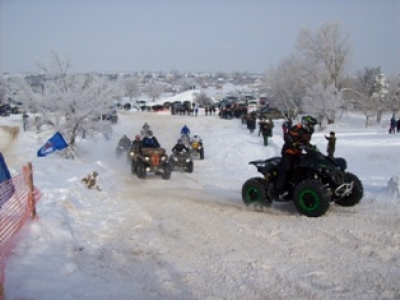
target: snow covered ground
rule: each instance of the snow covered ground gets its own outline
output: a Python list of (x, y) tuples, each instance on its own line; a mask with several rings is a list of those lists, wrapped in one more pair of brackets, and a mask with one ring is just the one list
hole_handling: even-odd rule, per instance
[[(54, 132), (44, 132), (39, 135), (33, 131), (21, 132), (14, 142), (0, 129), (0, 148), (13, 174), (20, 173), (21, 167), (29, 161), (33, 163), (35, 184), (41, 191), (43, 196), (37, 207), (39, 218), (23, 228), (20, 240), (7, 264), (5, 290), (7, 299), (51, 300), (88, 299), (304, 299), (400, 299), (400, 199), (385, 190), (390, 177), (400, 174), (400, 134), (387, 134), (387, 126), (364, 128), (364, 119), (345, 116), (333, 126), (315, 133), (312, 140), (323, 152), (326, 147), (325, 134), (334, 129), (338, 138), (336, 156), (346, 157), (350, 171), (360, 177), (366, 193), (359, 205), (349, 208), (332, 205), (327, 214), (319, 218), (308, 218), (298, 214), (292, 204), (276, 204), (260, 212), (244, 207), (241, 198), (241, 188), (246, 179), (259, 175), (249, 161), (278, 155), (283, 142), (280, 128), (281, 122), (277, 120), (270, 146), (264, 147), (256, 133), (250, 134), (239, 120), (223, 120), (215, 116), (173, 116), (166, 114), (122, 112), (111, 141), (101, 138), (95, 143), (84, 141), (75, 161), (65, 160), (57, 153), (38, 159), (35, 153)], [(204, 138), (205, 160), (195, 160), (193, 174), (175, 171), (169, 181), (150, 174), (144, 181), (132, 175), (125, 159), (116, 160), (115, 149), (118, 139), (125, 133), (132, 139), (147, 121), (162, 145), (170, 152), (184, 123)], [(101, 191), (88, 190), (81, 185), (80, 178), (97, 169)], [(20, 115), (0, 119), (0, 123), (21, 125)]]

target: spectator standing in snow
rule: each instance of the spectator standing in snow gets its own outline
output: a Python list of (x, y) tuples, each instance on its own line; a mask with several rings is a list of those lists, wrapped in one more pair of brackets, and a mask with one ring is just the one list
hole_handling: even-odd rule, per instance
[(35, 120), (35, 124), (37, 131), (37, 133), (40, 133), (41, 131), (42, 122), (40, 117), (38, 116), (36, 116)]
[(400, 118), (399, 118), (396, 125), (397, 125), (397, 133), (399, 133), (400, 131)]
[(24, 131), (28, 130), (28, 119), (29, 117), (27, 113), (25, 111), (22, 116), (23, 120), (23, 129)]
[(249, 113), (246, 119), (247, 128), (248, 128), (250, 133), (253, 133), (256, 127), (256, 119), (250, 114)]
[(328, 140), (327, 151), (328, 156), (332, 158), (334, 157), (335, 147), (336, 143), (336, 139), (335, 132), (331, 131), (329, 136), (325, 136), (326, 140)]
[(289, 124), (289, 122), (290, 121), (286, 120), (282, 123), (282, 126), (283, 138), (285, 142), (288, 135), (289, 129), (291, 128)]
[(395, 117), (393, 116), (390, 121), (390, 126), (389, 133), (393, 133), (394, 134), (396, 132), (397, 122), (395, 119)]

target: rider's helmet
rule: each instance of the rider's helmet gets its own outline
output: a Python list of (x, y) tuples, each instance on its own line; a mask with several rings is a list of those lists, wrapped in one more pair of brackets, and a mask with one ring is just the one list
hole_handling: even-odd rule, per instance
[(93, 171), (92, 173), (94, 177), (97, 177), (98, 176), (98, 172), (97, 171)]
[(196, 132), (193, 136), (194, 138), (198, 138), (198, 134)]
[(309, 115), (305, 115), (307, 116), (303, 116), (302, 119), (301, 123), (303, 127), (306, 131), (307, 132), (311, 134), (314, 132), (314, 128), (317, 123), (317, 120), (313, 117)]
[(138, 133), (135, 137), (135, 140), (140, 140), (141, 138), (139, 134)]
[(151, 138), (153, 135), (153, 134), (152, 130), (148, 130), (147, 133), (147, 137)]
[(178, 144), (182, 144), (183, 143), (182, 139), (178, 139), (177, 142)]

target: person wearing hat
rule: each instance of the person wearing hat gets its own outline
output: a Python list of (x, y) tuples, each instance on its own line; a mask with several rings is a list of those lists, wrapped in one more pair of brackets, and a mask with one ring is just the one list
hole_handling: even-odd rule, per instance
[(333, 158), (334, 156), (336, 141), (335, 131), (331, 131), (329, 136), (325, 136), (325, 137), (328, 141), (327, 150), (328, 157), (329, 157)]

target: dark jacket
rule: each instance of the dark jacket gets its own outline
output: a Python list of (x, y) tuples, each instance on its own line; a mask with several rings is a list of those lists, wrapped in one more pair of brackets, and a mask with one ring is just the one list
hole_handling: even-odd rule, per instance
[(312, 134), (306, 132), (306, 131), (302, 126), (301, 124), (298, 124), (289, 129), (287, 137), (284, 144), (282, 148), (282, 154), (297, 155), (301, 153), (301, 151), (299, 148), (300, 145), (309, 145), (310, 143), (311, 138)]
[(335, 151), (336, 137), (334, 136), (325, 136), (326, 140), (328, 140), (327, 151), (328, 153), (331, 152), (333, 153)]
[(119, 146), (120, 146), (124, 148), (125, 149), (129, 149), (131, 143), (130, 139), (126, 137), (123, 137), (119, 140), (118, 145)]
[(135, 154), (140, 153), (141, 153), (142, 143), (140, 140), (136, 140), (132, 141), (132, 142), (130, 146), (130, 152), (134, 152)]
[(262, 134), (264, 136), (271, 136), (272, 130), (272, 126), (269, 122), (263, 121), (265, 122), (259, 122), (259, 131), (258, 135)]
[(157, 139), (153, 136), (154, 137), (144, 137), (142, 141), (142, 147), (145, 148), (160, 148), (160, 145)]
[(184, 149), (187, 152), (189, 152), (189, 149), (182, 143), (178, 143), (172, 148), (172, 152), (183, 152)]

